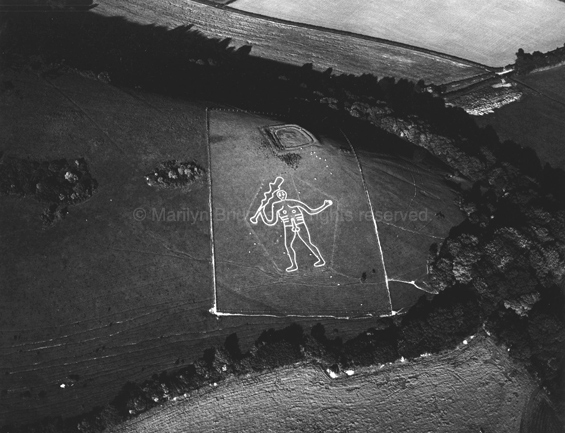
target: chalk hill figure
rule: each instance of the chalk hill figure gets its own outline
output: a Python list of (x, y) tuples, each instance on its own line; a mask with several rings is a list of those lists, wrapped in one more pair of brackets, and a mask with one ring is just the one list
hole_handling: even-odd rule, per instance
[[(304, 213), (311, 215), (319, 214), (334, 203), (330, 200), (325, 200), (323, 204), (317, 208), (313, 208), (298, 200), (288, 199), (286, 191), (280, 188), (285, 179), (279, 176), (275, 180), (269, 184), (269, 190), (265, 193), (262, 201), (254, 216), (249, 219), (252, 224), (257, 224), (260, 217), (266, 225), (271, 227), (276, 225), (279, 221), (283, 223), (284, 231), (285, 248), (290, 261), (290, 266), (286, 268), (286, 272), (293, 272), (297, 270), (298, 266), (296, 258), (296, 252), (294, 248), (294, 243), (298, 237), (314, 255), (317, 260), (314, 264), (315, 267), (323, 267), (326, 263), (317, 246), (313, 244), (309, 230), (304, 218)], [(265, 211), (269, 207), (269, 212)]]

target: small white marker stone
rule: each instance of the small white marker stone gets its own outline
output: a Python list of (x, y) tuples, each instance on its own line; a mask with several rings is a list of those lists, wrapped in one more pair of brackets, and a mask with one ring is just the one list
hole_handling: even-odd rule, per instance
[(326, 371), (331, 378), (334, 379), (338, 378), (339, 377), (336, 373), (329, 369), (326, 370)]

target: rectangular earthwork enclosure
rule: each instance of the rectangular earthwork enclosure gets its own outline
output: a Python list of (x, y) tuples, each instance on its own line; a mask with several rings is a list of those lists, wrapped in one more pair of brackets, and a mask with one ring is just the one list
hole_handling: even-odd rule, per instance
[(215, 304), (212, 311), (219, 314), (357, 317), (390, 314), (391, 308), (379, 245), (361, 175), (354, 154), (340, 150), (341, 143), (316, 136), (298, 125), (288, 125), (281, 121), (245, 113), (209, 111), (209, 135), (211, 191), (210, 202), (214, 268)]

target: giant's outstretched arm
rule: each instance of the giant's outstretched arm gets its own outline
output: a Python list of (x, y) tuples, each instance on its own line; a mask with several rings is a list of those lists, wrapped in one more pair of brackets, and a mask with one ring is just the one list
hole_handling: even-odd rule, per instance
[(333, 204), (333, 200), (325, 200), (323, 205), (320, 206), (316, 208), (312, 208), (300, 201), (296, 200), (288, 200), (287, 198), (287, 202), (292, 202), (294, 203), (303, 210), (307, 213), (311, 215), (315, 215), (321, 212)]

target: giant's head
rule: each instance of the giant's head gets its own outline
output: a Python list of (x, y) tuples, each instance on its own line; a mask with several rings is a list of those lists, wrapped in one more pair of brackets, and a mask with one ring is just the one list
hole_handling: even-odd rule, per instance
[(280, 189), (276, 192), (277, 199), (278, 198), (280, 200), (285, 200), (287, 196), (287, 194), (284, 190)]

